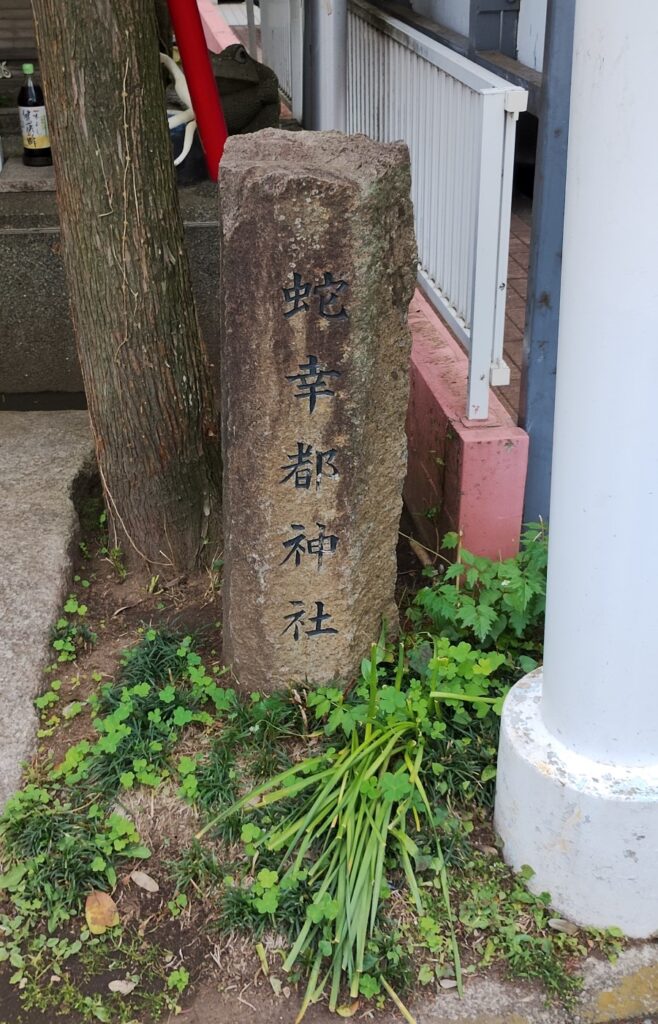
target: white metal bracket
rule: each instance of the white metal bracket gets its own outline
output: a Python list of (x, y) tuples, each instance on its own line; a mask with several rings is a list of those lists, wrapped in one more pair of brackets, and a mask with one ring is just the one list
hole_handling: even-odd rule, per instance
[(498, 362), (491, 365), (490, 374), (490, 385), (495, 387), (508, 385), (510, 382), (510, 369), (503, 359)]

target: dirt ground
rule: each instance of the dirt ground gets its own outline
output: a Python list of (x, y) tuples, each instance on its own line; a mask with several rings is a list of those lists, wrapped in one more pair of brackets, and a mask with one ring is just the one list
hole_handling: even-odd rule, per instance
[[(302, 1000), (292, 993), (288, 999), (280, 997), (276, 999), (262, 985), (259, 989), (251, 985), (241, 990), (231, 987), (220, 993), (215, 986), (204, 986), (188, 1008), (180, 1015), (170, 1017), (166, 1024), (233, 1024), (245, 1024), (252, 1021), (262, 1024), (294, 1024)], [(358, 1021), (370, 1020), (375, 1024), (401, 1024), (403, 1019), (400, 1014), (370, 1010), (356, 1011), (353, 1020)], [(341, 1018), (329, 1012), (325, 1005), (317, 1005), (309, 1008), (304, 1018), (305, 1024), (336, 1024)]]
[[(83, 702), (105, 682), (116, 679), (123, 651), (136, 643), (144, 629), (168, 627), (183, 635), (194, 634), (196, 647), (208, 668), (221, 664), (221, 552), (217, 553), (216, 568), (197, 575), (171, 578), (128, 571), (104, 548), (103, 535), (99, 527), (100, 501), (91, 494), (82, 511), (82, 542), (75, 558), (70, 593), (89, 607), (83, 623), (97, 638), (80, 649), (76, 661), (55, 665), (55, 671), (44, 673), (44, 692), (54, 677), (61, 681), (58, 705), (41, 713), (41, 728), (52, 734), (41, 736), (33, 763), (35, 770), (59, 763), (71, 745), (95, 736), (89, 709), (67, 722), (61, 713), (71, 702)], [(277, 998), (260, 968), (253, 941), (242, 937), (215, 942), (209, 934), (205, 907), (193, 904), (173, 922), (165, 904), (175, 894), (166, 865), (187, 849), (200, 825), (195, 811), (175, 795), (175, 786), (164, 784), (154, 790), (144, 789), (121, 793), (115, 809), (131, 818), (153, 855), (142, 867), (162, 885), (159, 893), (151, 894), (134, 886), (128, 875), (119, 878), (114, 896), (125, 933), (167, 950), (190, 972), (190, 986), (180, 999), (184, 1010), (176, 1020), (228, 1024), (259, 1018), (264, 1022), (293, 1021), (300, 1001), (294, 991)], [(16, 986), (7, 984), (13, 969), (0, 963), (0, 1024), (53, 1024), (53, 1010), (23, 1009)], [(406, 540), (400, 538), (398, 596), (401, 602), (420, 585), (422, 567)], [(211, 742), (212, 732), (191, 726), (177, 749), (178, 754), (198, 752), (202, 744)], [(109, 970), (80, 985), (85, 994), (107, 993), (108, 981), (117, 975)], [(312, 1024), (329, 1018), (320, 1008), (311, 1008), (305, 1018)], [(56, 1016), (64, 1024), (80, 1024), (75, 1015)], [(148, 1015), (135, 1020), (134, 1024), (150, 1024)], [(238, 685), (234, 679), (223, 677), (222, 685)], [(0, 914), (10, 909), (0, 896)], [(381, 1024), (395, 1018), (382, 1016)]]
[[(176, 785), (166, 783), (156, 788), (121, 793), (116, 808), (132, 819), (153, 856), (141, 866), (160, 883), (160, 891), (153, 894), (135, 886), (128, 874), (119, 878), (115, 895), (126, 941), (164, 951), (171, 961), (188, 969), (191, 983), (180, 998), (181, 1012), (164, 1018), (167, 1024), (242, 1024), (256, 1020), (264, 1024), (294, 1024), (302, 999), (280, 969), (279, 940), (266, 936), (263, 941), (270, 972), (266, 978), (251, 938), (223, 935), (212, 929), (212, 908), (198, 898), (174, 921), (166, 908), (175, 891), (167, 865), (187, 849), (200, 824), (196, 811), (176, 795)], [(50, 734), (41, 738), (35, 764), (57, 764), (71, 745), (94, 734), (90, 712), (86, 711), (67, 722), (60, 713), (71, 701), (83, 701), (103, 682), (116, 678), (123, 651), (139, 639), (140, 629), (169, 627), (193, 635), (206, 666), (221, 665), (221, 568), (190, 577), (169, 579), (122, 571), (103, 549), (92, 517), (76, 560), (71, 592), (88, 605), (85, 623), (98, 639), (81, 650), (76, 661), (57, 666), (56, 676), (61, 680), (59, 704), (42, 715), (42, 727), (48, 732), (51, 715), (58, 712), (61, 719)], [(24, 1011), (16, 987), (7, 983), (12, 970), (0, 964), (0, 1024), (82, 1024), (80, 1015), (59, 1015), (55, 1009)], [(398, 551), (398, 599), (401, 605), (422, 584), (421, 563), (408, 542), (402, 539)], [(409, 1007), (418, 1013), (419, 1024), (442, 1024), (457, 1017), (437, 1011), (442, 999), (423, 994)], [(393, 1008), (382, 1011), (354, 1004), (350, 1019), (392, 1024), (403, 1019)], [(107, 995), (109, 981), (118, 976), (108, 965), (80, 985), (85, 993)], [(195, 753), (214, 734), (191, 726), (176, 752)], [(339, 1019), (322, 1004), (310, 1007), (304, 1019), (309, 1024), (329, 1024)], [(503, 1018), (487, 1014), (487, 1023), (535, 1020), (525, 1016)], [(640, 1017), (615, 1024), (658, 1024), (658, 1018)], [(152, 1024), (147, 1011), (131, 1020), (131, 1024)], [(235, 685), (235, 681), (224, 676), (222, 685)], [(533, 993), (533, 986), (525, 985), (522, 994)], [(46, 690), (53, 674), (43, 676)], [(402, 533), (412, 532), (403, 522)], [(7, 909), (0, 898), (0, 913)]]

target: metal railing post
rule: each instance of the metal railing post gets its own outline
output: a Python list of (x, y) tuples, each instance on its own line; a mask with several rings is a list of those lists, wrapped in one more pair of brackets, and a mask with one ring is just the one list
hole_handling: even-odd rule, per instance
[(323, 0), (305, 0), (304, 11), (303, 102), (304, 127), (313, 130), (338, 130), (345, 131), (347, 122), (347, 0), (333, 0), (330, 4)]
[(562, 251), (575, 8), (574, 0), (549, 0), (544, 57), (543, 82), (533, 208), (530, 261), (519, 422), (530, 437), (524, 516), (526, 522), (548, 517), (550, 492), (562, 260)]

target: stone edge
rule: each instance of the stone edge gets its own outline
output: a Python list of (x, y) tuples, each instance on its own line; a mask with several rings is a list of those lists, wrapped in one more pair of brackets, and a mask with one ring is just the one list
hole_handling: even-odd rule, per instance
[(654, 943), (636, 943), (624, 951), (615, 963), (591, 957), (586, 960), (583, 969), (584, 986), (582, 995), (573, 1010), (547, 1003), (543, 991), (532, 985), (483, 977), (468, 983), (463, 1000), (453, 991), (447, 991), (425, 1004), (417, 1003), (411, 1007), (418, 1024), (627, 1024), (637, 1020), (643, 1024), (656, 1024), (658, 1009), (658, 946)]
[[(92, 483), (97, 473), (92, 436), (90, 431), (89, 448), (80, 458), (78, 466), (68, 485), (68, 512), (66, 522), (63, 526), (62, 558), (58, 591), (52, 602), (52, 621), (44, 632), (34, 641), (40, 652), (34, 678), (25, 682), (26, 699), (29, 703), (32, 711), (30, 720), (32, 724), (31, 733), (26, 739), (23, 759), (10, 772), (4, 767), (0, 788), (0, 813), (7, 799), (20, 788), (25, 766), (34, 753), (39, 720), (32, 702), (45, 689), (43, 671), (49, 660), (50, 642), (49, 638), (50, 628), (63, 604), (71, 583), (75, 546), (80, 535), (79, 503), (82, 496)], [(46, 413), (36, 413), (33, 415), (49, 415)]]

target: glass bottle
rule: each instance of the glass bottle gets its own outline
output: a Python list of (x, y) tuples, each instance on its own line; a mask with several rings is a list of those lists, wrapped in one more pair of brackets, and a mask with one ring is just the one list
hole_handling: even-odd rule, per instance
[(34, 70), (33, 64), (27, 63), (22, 66), (25, 79), (17, 99), (23, 144), (23, 163), (28, 166), (47, 166), (52, 164), (52, 156), (44, 98), (41, 87), (33, 82), (32, 77)]

